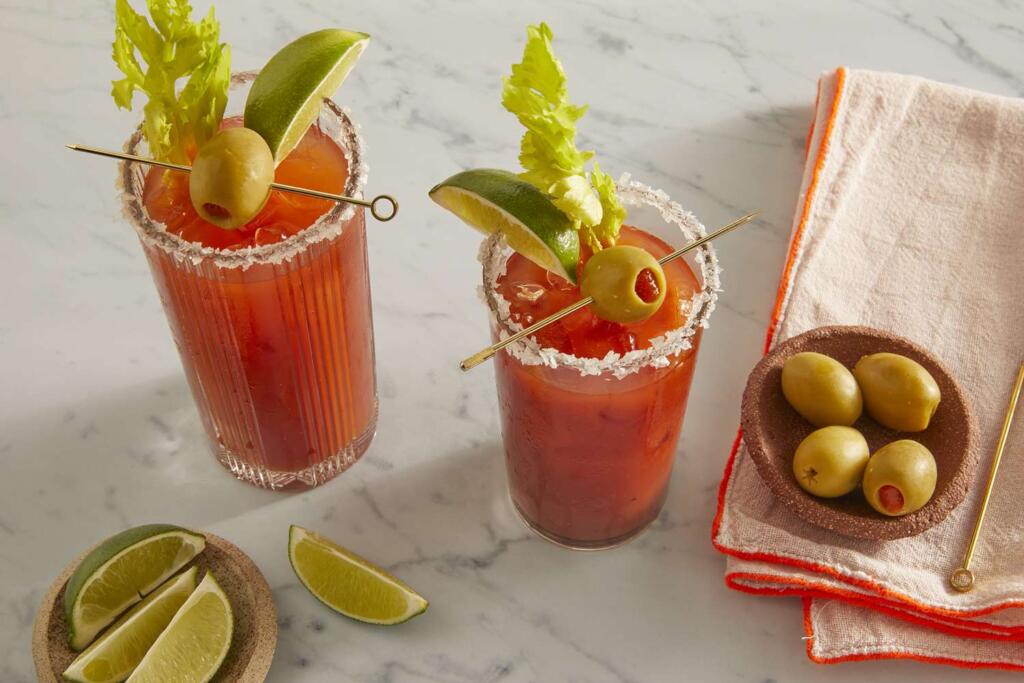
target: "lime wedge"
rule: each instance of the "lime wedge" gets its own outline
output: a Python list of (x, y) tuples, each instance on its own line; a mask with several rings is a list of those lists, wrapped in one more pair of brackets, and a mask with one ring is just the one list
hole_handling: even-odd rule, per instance
[(82, 683), (118, 683), (127, 679), (143, 658), (146, 653), (196, 587), (198, 569), (194, 566), (177, 577), (170, 579), (114, 623), (106, 633), (77, 657), (62, 675), (67, 680)]
[(270, 147), (276, 163), (280, 163), (297, 144), (317, 117), (323, 100), (332, 96), (341, 85), (367, 45), (370, 37), (366, 34), (342, 29), (324, 29), (300, 37), (277, 52), (262, 69), (252, 85), (244, 107), (244, 125), (260, 134)]
[(511, 172), (493, 169), (475, 169), (458, 173), (432, 188), (428, 194), (433, 201), (455, 214), (467, 224), (485, 234), (504, 233), (510, 247), (543, 268), (571, 282), (575, 282), (580, 248), (579, 235), (566, 215), (554, 205), (551, 197)]
[(212, 574), (208, 572), (202, 581), (177, 612), (128, 679), (129, 683), (162, 683), (173, 682), (205, 683), (213, 678), (223, 663), (231, 646), (234, 619), (230, 602)]
[(292, 567), (302, 584), (319, 600), (332, 609), (350, 618), (371, 624), (390, 625), (405, 622), (427, 610), (428, 602), (411, 588), (384, 570), (312, 531), (292, 525), (289, 532), (289, 557)]
[(126, 610), (165, 581), (205, 548), (205, 536), (172, 525), (154, 524), (131, 528), (109, 538), (87, 555), (69, 579), (64, 596), (65, 615), (68, 623), (70, 647), (78, 652), (94, 640), (97, 634)]

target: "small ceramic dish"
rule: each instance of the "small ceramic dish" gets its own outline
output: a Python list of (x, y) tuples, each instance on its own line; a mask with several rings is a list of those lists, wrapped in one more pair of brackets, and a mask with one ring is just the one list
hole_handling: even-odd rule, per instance
[[(977, 467), (977, 431), (976, 420), (959, 386), (942, 364), (925, 349), (903, 338), (884, 331), (858, 326), (828, 326), (817, 328), (782, 342), (756, 365), (748, 379), (742, 402), (742, 421), (743, 439), (759, 473), (776, 497), (806, 522), (844, 535), (873, 540), (889, 540), (917, 535), (944, 520), (965, 497)], [(859, 490), (839, 498), (829, 499), (812, 496), (799, 486), (792, 472), (792, 457), (799, 443), (815, 429), (794, 410), (785, 399), (781, 386), (781, 369), (787, 357), (807, 350), (829, 355), (851, 370), (861, 356), (881, 352), (891, 352), (909, 357), (927, 368), (941, 389), (941, 402), (927, 430), (916, 433), (901, 433), (883, 427), (865, 413), (853, 426), (863, 433), (872, 453), (886, 444), (902, 438), (915, 439), (929, 449), (935, 457), (938, 476), (934, 495), (926, 505), (917, 511), (901, 517), (887, 517), (872, 509)]]
[[(268, 673), (276, 646), (278, 632), (276, 610), (268, 584), (254, 562), (237, 547), (224, 539), (206, 532), (200, 532), (206, 536), (207, 546), (188, 566), (197, 565), (200, 570), (199, 579), (208, 571), (213, 571), (221, 587), (228, 596), (234, 616), (234, 630), (231, 648), (215, 680), (237, 683), (262, 683)], [(36, 616), (33, 632), (32, 648), (38, 679), (41, 683), (57, 683), (63, 680), (62, 673), (78, 654), (70, 649), (67, 643), (67, 622), (64, 615), (63, 596), (67, 581), (87, 552), (65, 568), (49, 589)]]

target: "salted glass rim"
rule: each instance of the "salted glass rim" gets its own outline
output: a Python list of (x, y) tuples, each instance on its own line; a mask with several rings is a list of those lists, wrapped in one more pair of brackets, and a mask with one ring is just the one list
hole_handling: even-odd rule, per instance
[[(684, 324), (651, 340), (651, 347), (621, 354), (611, 351), (602, 359), (580, 357), (541, 346), (532, 335), (511, 344), (504, 349), (523, 365), (541, 365), (553, 368), (566, 367), (575, 369), (583, 376), (609, 374), (619, 379), (648, 367), (668, 367), (669, 359), (693, 347), (693, 336), (701, 329), (707, 328), (720, 290), (720, 268), (714, 247), (708, 242), (692, 252), (700, 271), (702, 286), (688, 299), (679, 303), (686, 317)], [(505, 273), (508, 259), (513, 253), (500, 233), (494, 233), (483, 242), (478, 257), (483, 267), (483, 283), (480, 289), (481, 297), (489, 309), (492, 324), (501, 340), (524, 328), (511, 319), (511, 303), (498, 292), (497, 281)], [(657, 209), (666, 222), (679, 228), (687, 242), (706, 235), (706, 229), (695, 216), (670, 199), (667, 193), (633, 180), (627, 172), (616, 183), (619, 195), (625, 206), (648, 206)]]
[[(235, 249), (220, 249), (189, 241), (167, 231), (165, 224), (150, 218), (143, 200), (145, 165), (123, 160), (119, 165), (118, 186), (122, 197), (123, 211), (145, 245), (157, 248), (177, 259), (190, 261), (194, 265), (209, 263), (222, 268), (245, 268), (261, 264), (277, 264), (292, 259), (313, 245), (338, 236), (358, 209), (354, 204), (337, 203), (309, 226), (299, 232), (273, 244)], [(326, 97), (315, 125), (342, 149), (348, 163), (348, 173), (343, 194), (362, 199), (368, 172), (365, 156), (365, 144), (347, 108)], [(124, 152), (138, 155), (144, 142), (141, 123), (125, 143)], [(248, 71), (232, 74), (231, 88), (242, 87), (253, 80), (259, 72)]]

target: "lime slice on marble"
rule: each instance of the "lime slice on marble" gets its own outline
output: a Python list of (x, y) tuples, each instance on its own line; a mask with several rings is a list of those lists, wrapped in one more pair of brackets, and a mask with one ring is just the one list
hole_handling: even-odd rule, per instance
[(474, 169), (459, 173), (440, 183), (430, 190), (429, 195), (433, 201), (455, 214), (467, 224), (485, 234), (503, 233), (510, 247), (543, 268), (571, 282), (575, 282), (580, 248), (579, 235), (566, 215), (556, 207), (550, 196), (508, 171), (493, 169)]
[(314, 32), (301, 37), (284, 47), (270, 59), (253, 82), (244, 107), (244, 125), (260, 134), (271, 149), (276, 163), (280, 163), (299, 142), (311, 124), (317, 119), (323, 100), (332, 96), (341, 85), (368, 44), (370, 37), (366, 34), (342, 29), (332, 28)]
[(164, 524), (152, 524), (132, 528), (110, 537), (87, 555), (69, 579), (64, 596), (64, 603), (69, 632), (69, 644), (74, 651), (82, 650), (94, 640), (97, 634), (127, 609), (139, 601), (190, 561), (205, 548), (205, 536), (176, 526)]
[(371, 624), (390, 625), (405, 622), (427, 610), (428, 601), (391, 574), (352, 552), (311, 531), (292, 524), (289, 533), (289, 559), (299, 580), (316, 598), (332, 609), (350, 618)]
[(162, 683), (175, 682), (204, 683), (211, 680), (220, 668), (230, 649), (234, 624), (234, 617), (229, 599), (211, 573), (207, 573), (202, 581), (176, 613), (167, 627), (156, 640), (132, 675), (128, 679), (128, 683)]
[(107, 632), (77, 657), (62, 675), (67, 680), (82, 683), (116, 683), (126, 680), (196, 587), (198, 569), (193, 567), (180, 575), (169, 580), (139, 603), (113, 624)]

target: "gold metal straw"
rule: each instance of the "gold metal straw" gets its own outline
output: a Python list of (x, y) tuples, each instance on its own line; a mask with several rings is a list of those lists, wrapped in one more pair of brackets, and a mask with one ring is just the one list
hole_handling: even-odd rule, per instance
[(980, 534), (1000, 464), (1024, 381), (1024, 362), (1022, 362), (1019, 369), (1007, 409), (999, 438), (993, 458), (982, 503), (979, 511), (972, 536), (964, 557), (963, 564), (952, 573), (949, 580), (952, 587), (959, 592), (969, 592), (974, 587), (975, 577), (969, 568)]
[[(270, 184), (272, 188), (283, 191), (313, 197), (368, 207), (373, 217), (379, 221), (386, 222), (394, 218), (398, 211), (398, 202), (392, 196), (384, 194), (377, 196), (371, 200), (367, 200), (323, 192), (310, 189), (275, 182)], [(160, 167), (183, 172), (191, 172), (190, 166), (160, 161), (131, 154), (76, 144), (67, 144), (68, 149), (111, 158), (126, 160)], [(384, 203), (390, 204), (390, 212), (385, 212), (378, 209), (378, 205)]]
[[(466, 372), (494, 356), (500, 350), (524, 337), (531, 335), (550, 324), (583, 308), (593, 302), (593, 297), (585, 297), (577, 302), (490, 346), (465, 359), (460, 364), (460, 368)], [(736, 228), (749, 222), (758, 215), (759, 211), (754, 211), (703, 237), (688, 244), (665, 256), (657, 261), (662, 265), (675, 259)]]

